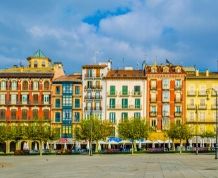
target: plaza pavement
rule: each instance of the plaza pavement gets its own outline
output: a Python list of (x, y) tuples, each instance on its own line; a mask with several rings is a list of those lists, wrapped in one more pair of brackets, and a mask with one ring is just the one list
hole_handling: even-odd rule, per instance
[(214, 160), (214, 155), (207, 155), (181, 154), (183, 155), (175, 154), (137, 154), (135, 155), (95, 155), (91, 157), (87, 155), (69, 155), (37, 156), (0, 156), (0, 178), (75, 178), (122, 178), (127, 178), (131, 177), (138, 178), (162, 177), (169, 178), (178, 178), (182, 177), (193, 178), (207, 177), (206, 178), (218, 177), (218, 160)]

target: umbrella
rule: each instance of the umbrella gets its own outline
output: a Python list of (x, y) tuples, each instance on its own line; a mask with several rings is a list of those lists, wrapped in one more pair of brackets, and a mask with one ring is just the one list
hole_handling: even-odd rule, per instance
[(34, 150), (37, 151), (38, 149), (37, 143), (35, 142), (34, 146)]
[(54, 143), (54, 151), (56, 148), (56, 143)]
[(25, 141), (23, 145), (23, 150), (27, 150), (27, 143)]
[(204, 137), (202, 140), (202, 147), (204, 147)]
[(98, 151), (101, 151), (101, 144), (98, 144)]
[(152, 148), (155, 148), (155, 144), (156, 143), (152, 142)]
[(87, 144), (86, 149), (89, 150), (90, 149), (89, 146), (89, 141), (87, 141)]
[(111, 143), (109, 141), (108, 145), (108, 149), (111, 149)]
[(192, 148), (192, 140), (190, 138), (189, 143), (190, 148)]
[(139, 149), (141, 149), (142, 145), (140, 140), (139, 142), (139, 147), (138, 145)]
[(67, 145), (68, 144), (64, 143), (64, 150), (67, 150)]
[(49, 143), (47, 141), (46, 146), (47, 151), (49, 148)]

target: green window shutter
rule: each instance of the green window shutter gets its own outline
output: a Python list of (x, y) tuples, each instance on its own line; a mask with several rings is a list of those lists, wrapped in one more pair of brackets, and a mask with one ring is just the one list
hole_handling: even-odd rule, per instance
[(140, 86), (134, 86), (134, 94), (140, 95), (139, 94), (141, 93), (141, 89)]
[(135, 99), (135, 108), (140, 108), (141, 102), (140, 104), (140, 99)]
[(122, 86), (122, 95), (128, 95), (128, 86)]
[(128, 113), (127, 112), (123, 112), (121, 115), (122, 121), (124, 121), (128, 119)]
[(141, 117), (141, 113), (139, 112), (135, 112), (134, 115), (135, 120), (136, 119), (140, 119)]
[(115, 86), (110, 86), (110, 95), (115, 95)]
[(116, 113), (115, 112), (111, 112), (109, 115), (109, 119), (111, 123), (115, 123), (116, 121)]
[(122, 99), (122, 108), (128, 108), (128, 99)]
[(116, 99), (112, 98), (110, 100), (110, 108), (115, 108), (115, 100)]
[(75, 99), (75, 108), (79, 108), (80, 106), (80, 99)]

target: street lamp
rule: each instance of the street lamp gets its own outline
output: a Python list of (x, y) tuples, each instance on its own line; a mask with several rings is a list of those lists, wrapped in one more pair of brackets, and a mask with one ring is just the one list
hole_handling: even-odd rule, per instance
[(215, 159), (218, 159), (218, 91), (217, 90), (213, 88), (209, 88), (208, 90), (207, 88), (207, 92), (209, 95), (209, 91), (213, 91), (215, 93), (216, 99), (216, 123), (215, 121), (216, 127), (215, 126), (216, 129), (216, 136), (215, 151)]
[(198, 155), (198, 107), (196, 104), (195, 106), (196, 120), (196, 155)]

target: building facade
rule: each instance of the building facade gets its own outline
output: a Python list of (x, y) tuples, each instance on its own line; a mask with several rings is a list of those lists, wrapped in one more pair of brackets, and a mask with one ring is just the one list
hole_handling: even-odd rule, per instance
[(83, 110), (84, 118), (88, 118), (92, 115), (99, 118), (100, 119), (105, 119), (105, 112), (106, 110), (105, 105), (106, 87), (104, 82), (103, 79), (107, 74), (110, 69), (111, 71), (111, 63), (110, 61), (106, 63), (101, 63), (93, 65), (86, 65), (82, 67), (82, 75), (83, 95)]
[(172, 124), (179, 123), (185, 123), (185, 72), (181, 66), (175, 66), (170, 64), (168, 65), (158, 65), (153, 65), (145, 67), (146, 71), (147, 83), (147, 107), (146, 111), (148, 116), (147, 118), (147, 122), (154, 130), (159, 131), (168, 130)]
[(74, 74), (70, 75), (62, 76), (54, 80), (53, 79), (52, 94), (52, 126), (56, 129), (59, 134), (60, 132), (60, 138), (64, 138), (68, 139), (69, 144), (73, 137), (75, 139), (74, 129), (80, 122), (83, 117), (82, 108), (82, 81), (81, 74)]
[(132, 118), (145, 119), (146, 117), (146, 83), (144, 70), (134, 70), (131, 68), (127, 68), (123, 70), (110, 70), (107, 75), (104, 79), (106, 83), (106, 117), (110, 122), (114, 124), (115, 128), (115, 135), (118, 136), (117, 133), (117, 128), (116, 126), (121, 122), (128, 119)]

